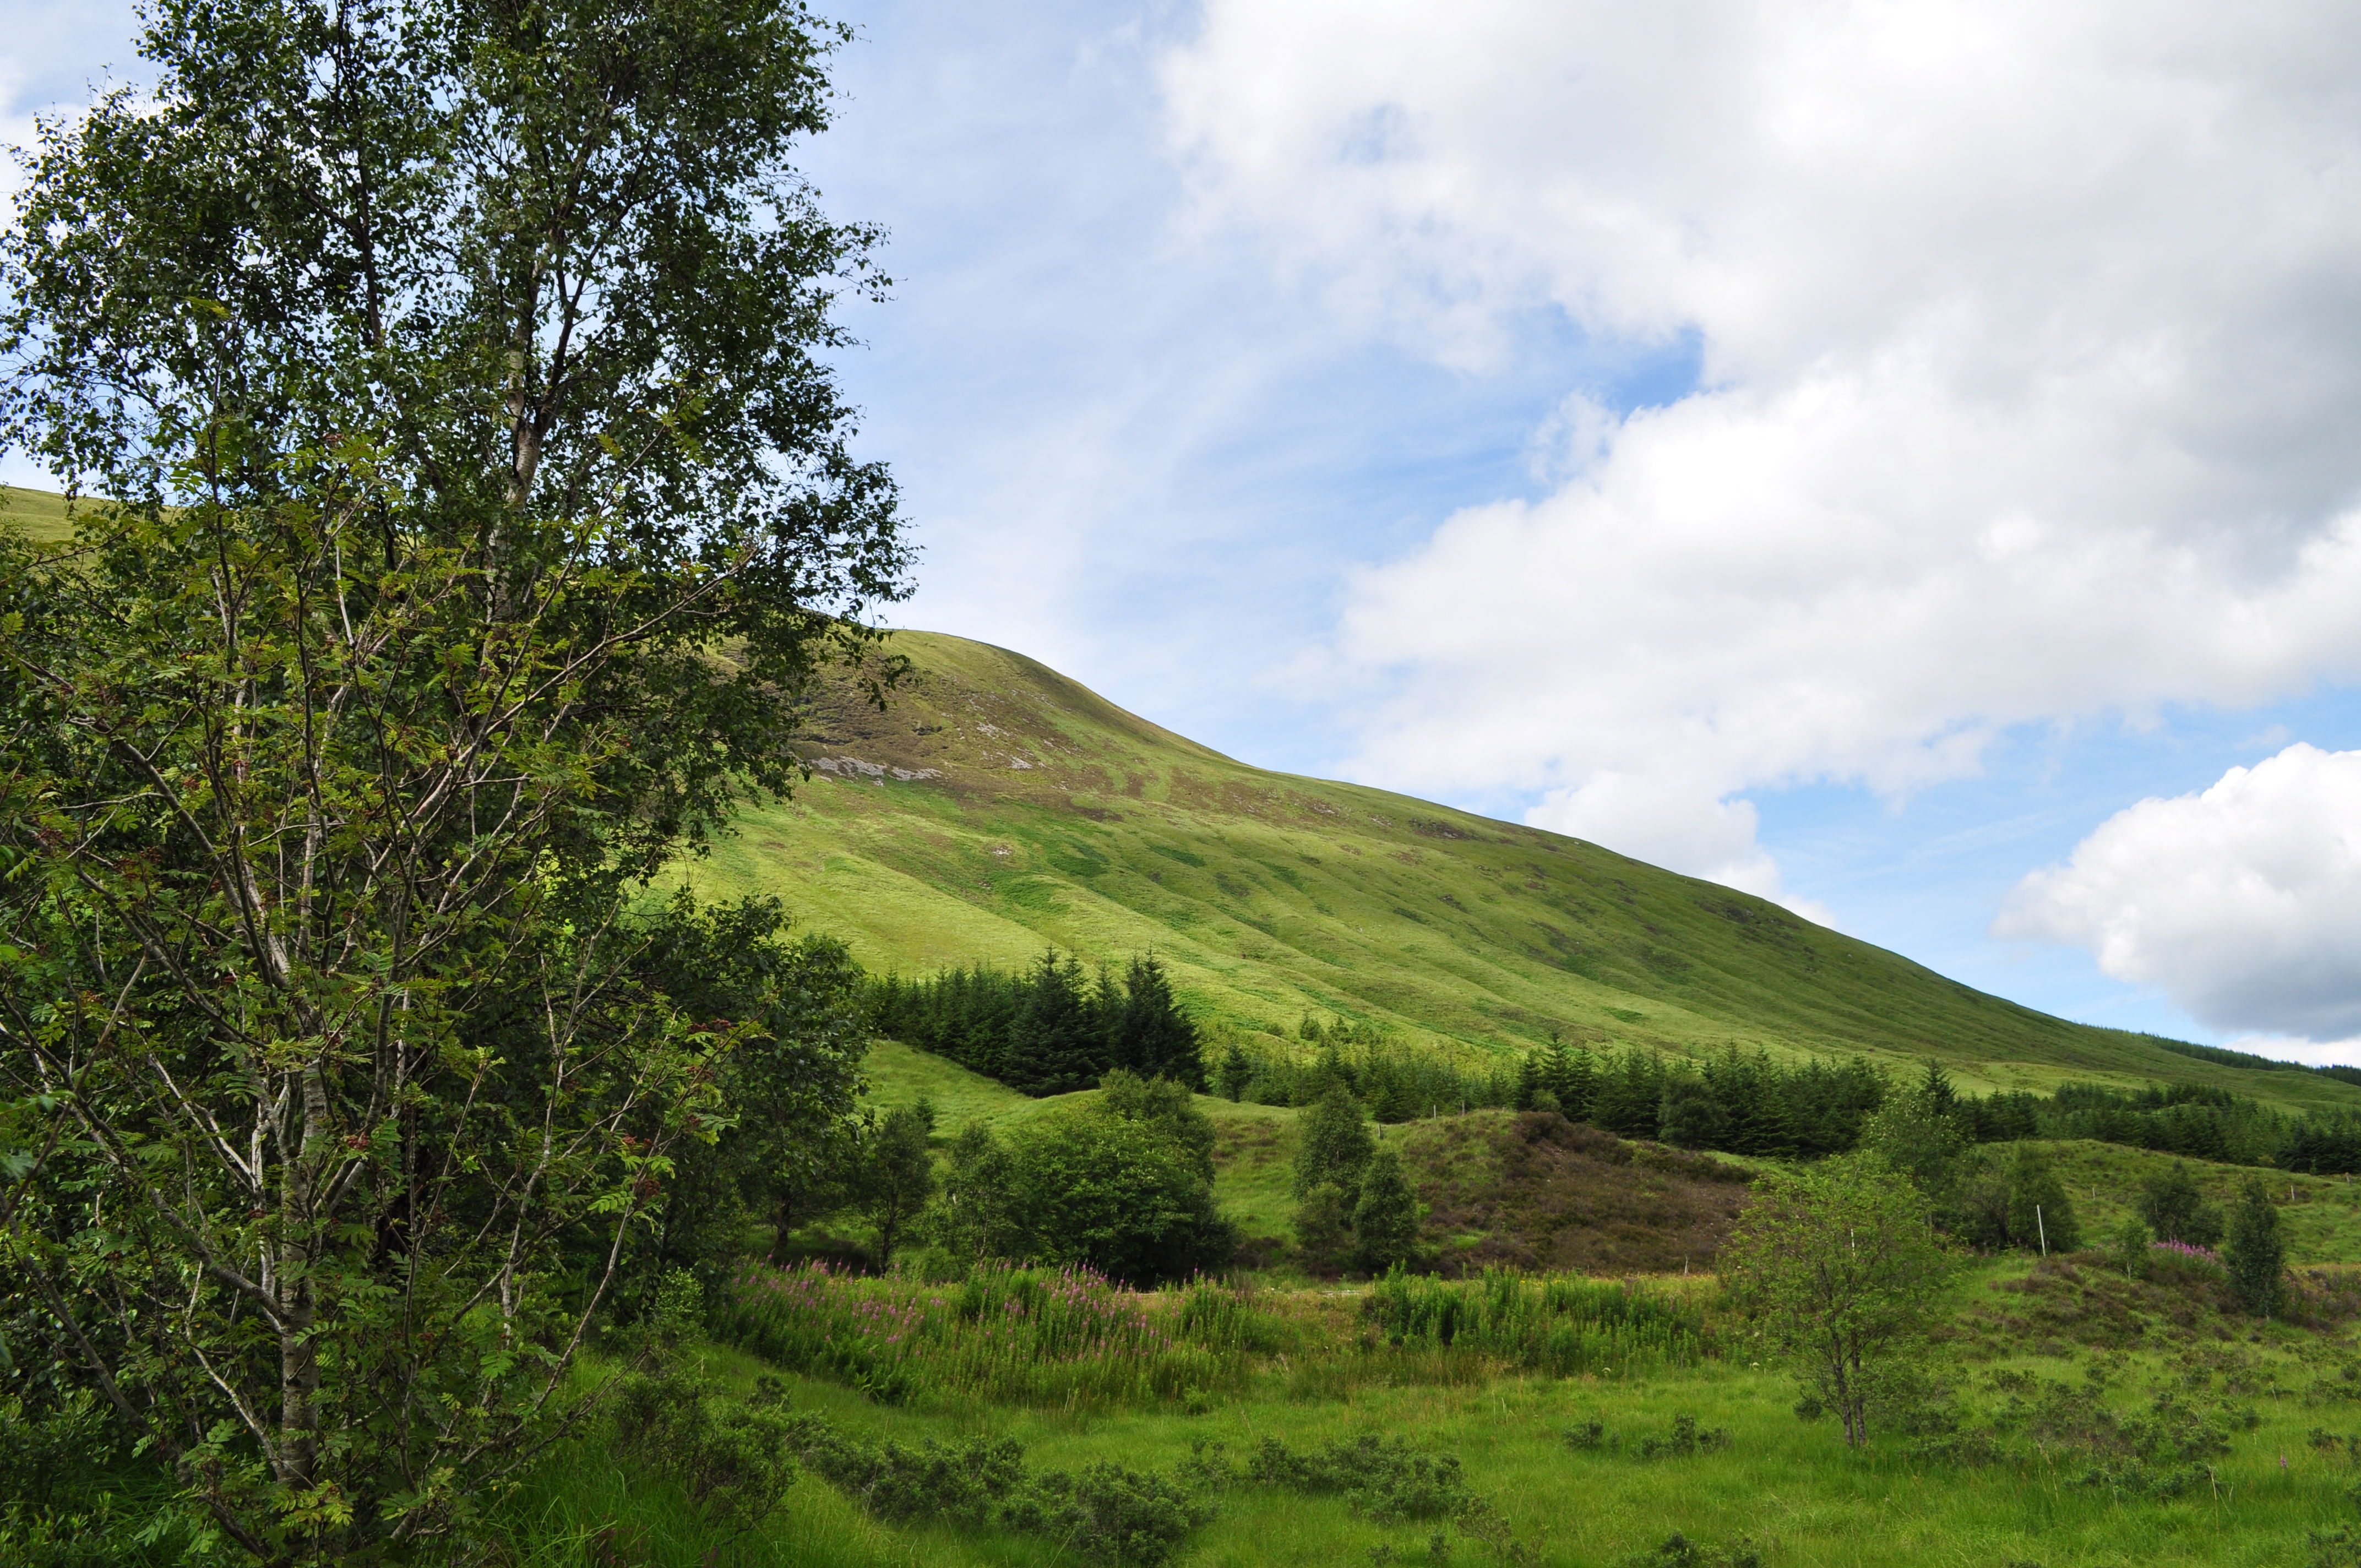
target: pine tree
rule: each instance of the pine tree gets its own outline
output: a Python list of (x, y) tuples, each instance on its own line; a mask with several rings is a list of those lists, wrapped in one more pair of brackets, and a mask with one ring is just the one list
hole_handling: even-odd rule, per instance
[(1565, 1087), (1559, 1091), (1563, 1113), (1568, 1119), (1576, 1122), (1596, 1121), (1595, 1110), (1598, 1094), (1598, 1070), (1593, 1058), (1587, 1049), (1580, 1049), (1572, 1053)]
[(2284, 1246), (2279, 1235), (2279, 1217), (2264, 1181), (2251, 1178), (2246, 1184), (2232, 1217), (2223, 1257), (2234, 1292), (2248, 1311), (2261, 1317), (2272, 1316), (2280, 1309), (2283, 1294)]
[(1390, 1148), (1379, 1148), (1371, 1156), (1362, 1174), (1360, 1198), (1353, 1216), (1361, 1268), (1374, 1275), (1409, 1260), (1415, 1246), (1420, 1215), (1416, 1197), (1403, 1175), (1398, 1157)]
[(1661, 1095), (1656, 1136), (1664, 1143), (1682, 1148), (1701, 1149), (1725, 1146), (1729, 1114), (1706, 1080), (1685, 1073), (1667, 1077)]
[(1177, 1002), (1163, 967), (1152, 952), (1132, 959), (1124, 982), (1125, 994), (1116, 1028), (1115, 1062), (1148, 1077), (1164, 1077), (1199, 1090), (1205, 1084), (1198, 1030)]
[(1099, 1077), (1097, 1042), (1092, 1036), (1090, 1011), (1083, 991), (1079, 964), (1071, 959), (1061, 961), (1053, 948), (1045, 952), (1025, 981), (1021, 999), (1010, 1029), (1006, 1058), (998, 1076), (1011, 1086), (1038, 1098), (1088, 1088)]
[(1630, 1047), (1601, 1076), (1590, 1122), (1623, 1138), (1653, 1139), (1659, 1131), (1663, 1089), (1663, 1070), (1653, 1053)]
[(1222, 1095), (1234, 1102), (1240, 1102), (1252, 1077), (1253, 1067), (1242, 1046), (1234, 1038), (1225, 1048), (1219, 1074), (1219, 1088)]

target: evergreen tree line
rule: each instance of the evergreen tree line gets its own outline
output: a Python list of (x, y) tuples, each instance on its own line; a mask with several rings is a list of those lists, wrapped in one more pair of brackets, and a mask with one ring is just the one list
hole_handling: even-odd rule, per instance
[[(1887, 1102), (1892, 1090), (1882, 1070), (1862, 1060), (1781, 1065), (1762, 1050), (1741, 1055), (1734, 1047), (1697, 1062), (1635, 1048), (1598, 1054), (1555, 1041), (1524, 1057), (1512, 1102), (1521, 1109), (1549, 1108), (1628, 1138), (1650, 1138), (1686, 1148), (1803, 1157), (1844, 1152), (1859, 1143), (1864, 1121)], [(2348, 1113), (2288, 1114), (2218, 1088), (2173, 1084), (2133, 1091), (2068, 1082), (2048, 1097), (2020, 1091), (1977, 1096), (1959, 1093), (1938, 1065), (1913, 1091), (1925, 1093), (1967, 1145), (2084, 1138), (2224, 1164), (2278, 1168), (2320, 1175), (2361, 1172), (2361, 1118)]]
[(868, 1003), (875, 1033), (937, 1054), (1036, 1098), (1093, 1088), (1106, 1073), (1119, 1069), (1203, 1089), (1205, 1081), (1198, 1028), (1180, 1006), (1162, 965), (1151, 953), (1133, 957), (1120, 980), (1104, 965), (1089, 977), (1077, 959), (1050, 949), (1024, 971), (1001, 970), (980, 964), (946, 970), (930, 979), (907, 981), (893, 975), (872, 980)]
[(1233, 1101), (1280, 1106), (1312, 1106), (1340, 1087), (1380, 1123), (1394, 1124), (1475, 1107), (1509, 1105), (1514, 1102), (1518, 1081), (1513, 1065), (1504, 1060), (1484, 1070), (1471, 1070), (1449, 1061), (1439, 1053), (1411, 1048), (1373, 1025), (1345, 1023), (1324, 1025), (1306, 1017), (1299, 1036), (1318, 1047), (1309, 1059), (1232, 1038), (1224, 1047), (1213, 1070), (1215, 1091)]
[(2361, 1170), (2361, 1122), (2347, 1113), (2290, 1115), (2219, 1088), (2162, 1085), (2134, 1091), (2070, 1082), (2048, 1097), (2019, 1091), (1988, 1096), (1954, 1096), (1949, 1111), (1971, 1142), (1984, 1143), (2041, 1139), (2091, 1139), (2224, 1164), (2277, 1168), (2315, 1174), (2343, 1174)]
[(1733, 1047), (1695, 1062), (1637, 1047), (1595, 1054), (1555, 1040), (1524, 1058), (1514, 1101), (1520, 1109), (1552, 1110), (1623, 1137), (1661, 1141), (1679, 1147), (1756, 1155), (1809, 1157), (1844, 1152), (1858, 1143), (1863, 1123), (1887, 1097), (1885, 1077), (1862, 1058), (1782, 1065), (1761, 1049), (1744, 1055)]

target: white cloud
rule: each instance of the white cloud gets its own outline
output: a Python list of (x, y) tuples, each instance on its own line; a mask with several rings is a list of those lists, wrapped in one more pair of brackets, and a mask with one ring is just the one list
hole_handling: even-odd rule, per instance
[[(2106, 975), (2161, 990), (2199, 1022), (2213, 1028), (2335, 1045), (2361, 1035), (2361, 751), (2327, 752), (2299, 743), (2250, 769), (2235, 767), (2202, 794), (2144, 801), (2114, 816), (2081, 843), (2066, 864), (2032, 873), (2020, 883), (1993, 927), (1998, 937), (2065, 942), (2091, 949)], [(2277, 1056), (2284, 1052), (2260, 1045), (2240, 1046)]]
[(2184, 704), (2249, 705), (2361, 673), (2361, 448), (2348, 430), (2361, 376), (2361, 9), (2327, 4), (2248, 8), (2106, 0), (1763, 6), (1737, 1), (1471, 0), (1450, 10), (1366, 0), (1209, 0), (1202, 32), (1164, 67), (1170, 121), (1202, 225), (1245, 233), (1343, 316), (1477, 373), (1501, 357), (1535, 309), (1560, 311), (1591, 335), (1701, 345), (1702, 384), (1690, 397), (1610, 425), (1576, 400), (1537, 444), (1576, 447), (1543, 498), (1464, 509), (1417, 550), (1353, 578), (1329, 666), (1373, 696), (1356, 772), (1409, 789), (1522, 786), (1543, 795), (1533, 818), (1745, 885), (1776, 888), (1739, 793), (1797, 780), (1855, 779), (1890, 795), (1974, 772), (1991, 738), (2012, 725)]

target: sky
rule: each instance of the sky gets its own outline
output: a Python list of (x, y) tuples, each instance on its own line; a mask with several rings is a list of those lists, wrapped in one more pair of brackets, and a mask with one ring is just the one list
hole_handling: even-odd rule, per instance
[[(2336, 4), (1874, 3), (1238, 0), (1148, 4), (881, 0), (821, 8), (860, 29), (835, 62), (839, 115), (803, 163), (833, 213), (886, 225), (893, 300), (855, 310), (840, 374), (866, 415), (860, 446), (896, 469), (921, 558), (918, 592), (890, 619), (1022, 649), (1158, 721), (1257, 765), (1372, 784), (1558, 830), (1766, 896), (1974, 985), (2065, 1016), (2316, 1061), (2361, 1059), (2361, 10)], [(79, 101), (104, 67), (137, 80), (129, 8), (16, 0), (0, 49), (5, 132)]]

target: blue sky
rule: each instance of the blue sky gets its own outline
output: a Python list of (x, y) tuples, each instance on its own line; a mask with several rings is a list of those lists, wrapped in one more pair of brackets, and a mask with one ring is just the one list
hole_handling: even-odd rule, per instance
[[(851, 317), (867, 344), (840, 365), (925, 548), (920, 591), (894, 619), (1025, 649), (1159, 721), (1266, 767), (1358, 779), (1566, 831), (1773, 896), (1971, 983), (2070, 1017), (2323, 1058), (2361, 1059), (2361, 448), (2346, 429), (2361, 381), (2361, 145), (2355, 23), (2334, 5), (2281, 5), (2263, 27), (2196, 5), (1935, 5), (1880, 11), (1669, 1), (1660, 7), (1471, 0), (1440, 30), (1429, 7), (1333, 0), (974, 6), (889, 0), (835, 8), (862, 32), (840, 60), (840, 120), (806, 162), (834, 212), (887, 225), (895, 299)], [(14, 126), (131, 52), (104, 7), (27, 5), (0, 58)]]

